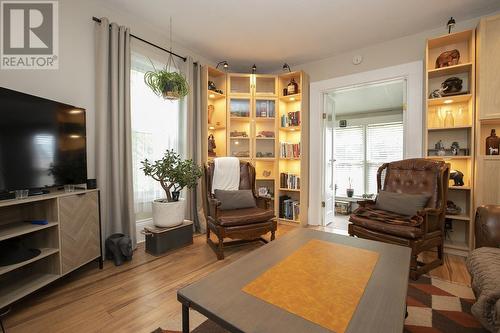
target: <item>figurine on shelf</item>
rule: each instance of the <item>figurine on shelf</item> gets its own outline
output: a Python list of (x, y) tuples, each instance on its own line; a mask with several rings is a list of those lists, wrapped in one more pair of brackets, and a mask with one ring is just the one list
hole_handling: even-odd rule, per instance
[(457, 156), (459, 154), (460, 146), (459, 148), (459, 143), (455, 141), (451, 145), (451, 149), (452, 155)]
[(454, 181), (454, 185), (452, 186), (464, 186), (464, 182), (463, 180), (464, 174), (461, 172), (457, 170), (450, 170), (450, 179)]
[(446, 214), (453, 215), (457, 215), (461, 213), (462, 209), (458, 206), (452, 201), (451, 200), (447, 200)]
[(239, 131), (235, 130), (230, 132), (230, 137), (236, 138), (237, 137), (248, 137), (248, 133), (247, 135), (246, 131)]
[(263, 170), (262, 174), (263, 176), (263, 177), (267, 178), (271, 176), (271, 171), (269, 170)]
[(486, 138), (486, 155), (500, 155), (500, 139), (496, 134), (496, 130), (492, 128), (490, 136)]
[(441, 85), (439, 89), (434, 90), (429, 96), (429, 98), (439, 98), (450, 95), (455, 95), (461, 93), (462, 89), (463, 80), (457, 77), (451, 77), (447, 79), (441, 84)]
[(446, 151), (442, 142), (442, 140), (440, 140), (435, 144), (435, 148), (437, 152), (437, 156), (444, 156), (446, 155)]
[(458, 65), (460, 57), (460, 52), (456, 49), (450, 51), (446, 51), (440, 54), (438, 58), (436, 60), (436, 69), (451, 66)]
[(208, 90), (213, 91), (220, 94), (224, 94), (223, 90), (217, 89), (216, 84), (212, 81), (208, 81)]
[(258, 132), (257, 137), (274, 138), (275, 135), (274, 131), (259, 131), (259, 134)]
[(208, 137), (208, 156), (211, 157), (216, 157), (216, 151), (215, 153), (216, 144), (215, 139), (213, 134), (210, 134)]

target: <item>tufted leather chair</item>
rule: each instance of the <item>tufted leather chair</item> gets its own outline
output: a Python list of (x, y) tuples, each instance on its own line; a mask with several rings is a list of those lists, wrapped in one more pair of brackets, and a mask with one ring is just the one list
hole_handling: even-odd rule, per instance
[(500, 205), (484, 205), (478, 207), (476, 211), (475, 222), (475, 248), (486, 247), (500, 248)]
[[(275, 233), (277, 229), (277, 224), (272, 206), (270, 198), (258, 197), (255, 193), (255, 180), (256, 178), (255, 169), (249, 162), (240, 162), (240, 179), (239, 190), (246, 190), (251, 189), (254, 195), (256, 201), (257, 207), (231, 210), (219, 210), (220, 203), (212, 193), (212, 183), (214, 171), (214, 162), (209, 162), (204, 169), (204, 176), (206, 192), (207, 242), (212, 248), (216, 254), (219, 260), (224, 259), (224, 246), (237, 245), (248, 242), (260, 241), (267, 243), (261, 236), (271, 232), (271, 241), (275, 239)], [(218, 240), (216, 245), (210, 238), (211, 231), (217, 236)], [(235, 241), (223, 242), (224, 238), (238, 239)]]
[[(412, 251), (410, 266), (410, 275), (412, 279), (418, 279), (420, 275), (442, 264), (444, 236), (444, 224), (449, 177), (449, 165), (442, 161), (423, 159), (409, 159), (384, 164), (378, 169), (377, 178), (377, 191), (385, 191), (410, 194), (425, 194), (431, 196), (425, 208), (412, 217), (400, 216), (401, 223), (391, 223), (380, 218), (372, 219), (360, 214), (361, 210), (365, 208), (373, 209), (374, 213), (384, 217), (386, 212), (375, 209), (375, 201), (370, 200), (359, 202), (360, 208), (351, 214), (348, 229), (350, 235), (409, 247)], [(424, 263), (417, 261), (417, 255), (423, 251), (430, 250), (437, 248), (438, 258), (432, 262)], [(395, 213), (388, 212), (386, 213), (394, 219)]]

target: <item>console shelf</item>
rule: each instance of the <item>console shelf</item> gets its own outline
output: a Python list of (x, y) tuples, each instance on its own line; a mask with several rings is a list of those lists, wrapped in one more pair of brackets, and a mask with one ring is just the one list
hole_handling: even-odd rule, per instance
[(20, 236), (48, 228), (54, 227), (58, 225), (58, 222), (50, 222), (46, 225), (34, 225), (27, 222), (14, 222), (16, 223), (11, 223), (4, 225), (0, 225), (0, 241)]
[[(73, 192), (66, 192), (54, 190), (50, 193), (19, 200), (6, 200), (0, 202), (0, 242), (18, 242), (28, 249), (39, 249), (41, 253), (35, 257), (18, 263), (0, 267), (0, 308), (7, 306), (89, 262), (98, 259), (102, 266), (98, 190), (80, 190)], [(38, 225), (25, 222), (30, 220), (46, 220), (50, 222), (45, 225)]]

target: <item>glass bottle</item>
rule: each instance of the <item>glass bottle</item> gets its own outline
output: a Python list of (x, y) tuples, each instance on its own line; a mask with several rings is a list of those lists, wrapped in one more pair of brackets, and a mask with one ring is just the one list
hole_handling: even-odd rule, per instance
[(500, 155), (500, 139), (496, 134), (496, 130), (492, 128), (490, 136), (486, 138), (486, 150), (485, 154), (488, 155)]
[(459, 107), (457, 112), (456, 119), (456, 123), (461, 126), (464, 126), (468, 124), (467, 119), (466, 121), (463, 107)]
[(291, 95), (299, 93), (298, 92), (298, 85), (295, 81), (293, 77), (287, 86), (287, 95)]
[(444, 121), (444, 127), (449, 128), (454, 127), (455, 125), (454, 118), (451, 110), (447, 110), (446, 113), (446, 115)]

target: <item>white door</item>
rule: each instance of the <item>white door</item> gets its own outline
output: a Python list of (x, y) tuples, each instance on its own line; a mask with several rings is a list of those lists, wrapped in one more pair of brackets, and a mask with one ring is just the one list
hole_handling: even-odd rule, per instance
[(327, 226), (334, 222), (335, 197), (334, 180), (334, 170), (335, 166), (334, 153), (334, 144), (335, 112), (335, 106), (333, 98), (328, 94), (324, 94), (323, 97), (324, 110), (323, 117), (323, 132), (322, 139), (323, 137), (322, 164), (322, 198), (323, 216), (322, 225)]

